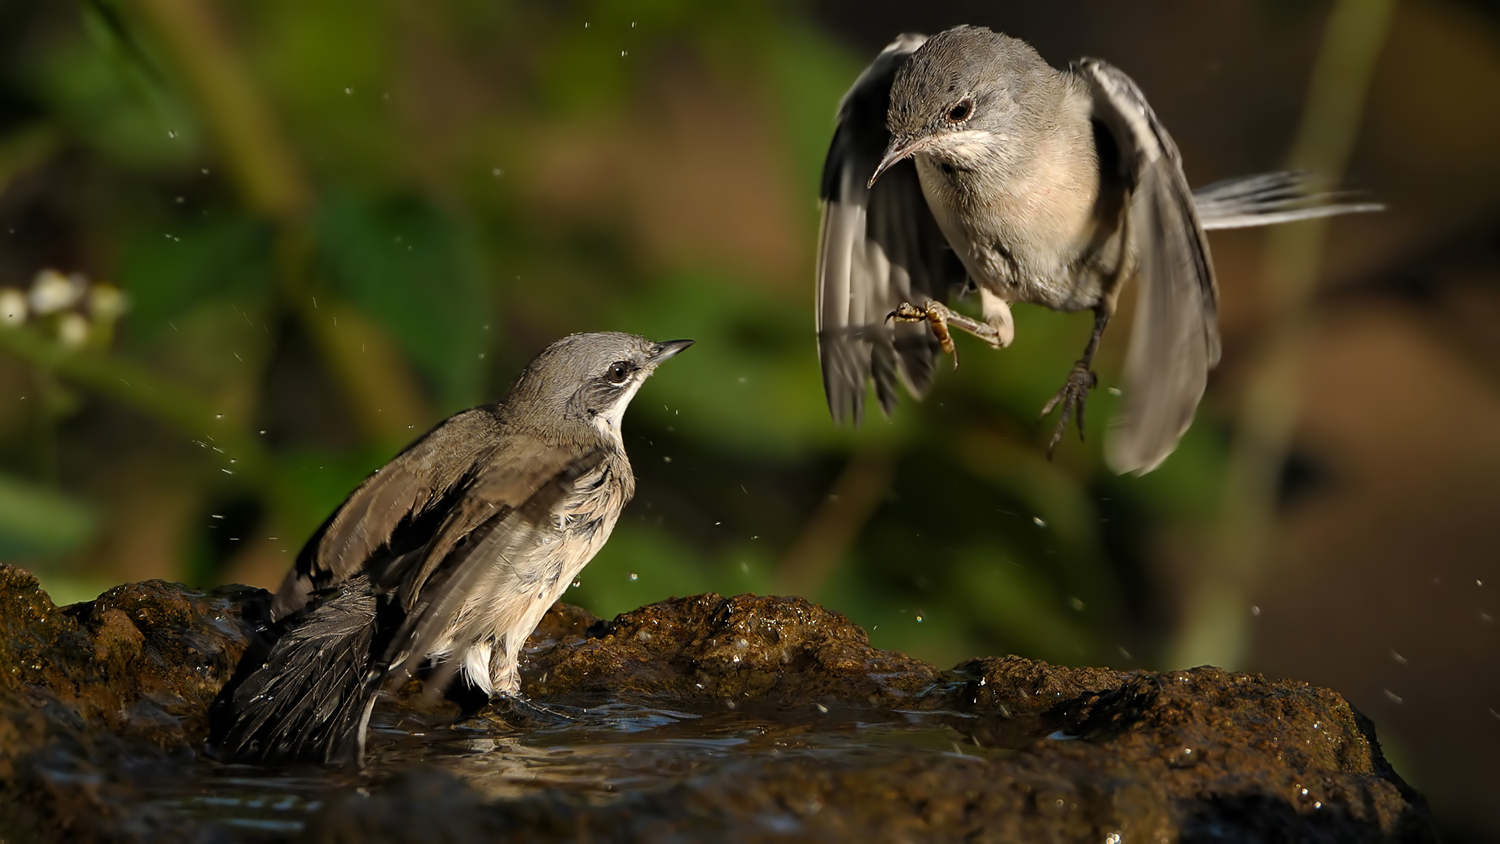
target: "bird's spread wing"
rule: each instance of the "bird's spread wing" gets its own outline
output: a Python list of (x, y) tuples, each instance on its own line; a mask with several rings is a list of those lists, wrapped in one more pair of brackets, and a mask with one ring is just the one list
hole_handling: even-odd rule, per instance
[(490, 408), (476, 408), (456, 415), (406, 448), (403, 452), (364, 481), (325, 522), (304, 547), (273, 600), (272, 619), (279, 620), (303, 609), (313, 592), (329, 589), (365, 571), (382, 548), (388, 548), (392, 557), (403, 557), (425, 545), (434, 528), (462, 496), (476, 469), (485, 464), (483, 453), (495, 439), (499, 423)]
[(1176, 146), (1133, 81), (1119, 70), (1099, 60), (1083, 59), (1073, 67), (1091, 87), (1095, 117), (1109, 129), (1121, 151), (1133, 189), (1125, 225), (1137, 258), (1139, 286), (1136, 315), (1126, 361), (1124, 413), (1114, 426), (1106, 446), (1106, 457), (1116, 471), (1144, 473), (1158, 465), (1172, 450), (1189, 425), (1205, 389), (1208, 370), (1218, 362), (1220, 348), (1217, 324), (1217, 288), (1206, 239)]
[(1321, 191), (1316, 176), (1307, 172), (1283, 171), (1229, 179), (1196, 189), (1193, 194), (1196, 209), (1204, 230), (1263, 226), (1319, 217), (1382, 211), (1386, 206), (1377, 202), (1350, 202), (1352, 194)]
[(882, 409), (889, 414), (896, 402), (898, 378), (918, 397), (930, 386), (938, 344), (924, 323), (888, 323), (886, 318), (902, 301), (921, 306), (927, 298), (946, 302), (952, 286), (964, 284), (963, 268), (947, 244), (924, 199), (914, 164), (905, 160), (886, 171), (872, 188), (867, 186), (891, 138), (886, 123), (892, 81), (901, 63), (926, 40), (924, 36), (903, 35), (886, 48), (857, 80), (840, 104), (836, 130), (825, 162), (820, 193), (822, 213), (817, 274), (817, 319), (820, 359), (830, 411), (837, 422), (862, 420), (867, 381), (873, 379)]

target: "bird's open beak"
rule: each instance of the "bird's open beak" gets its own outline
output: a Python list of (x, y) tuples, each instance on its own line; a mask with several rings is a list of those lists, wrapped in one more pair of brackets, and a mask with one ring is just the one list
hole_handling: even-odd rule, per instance
[(653, 348), (650, 357), (653, 364), (658, 364), (663, 361), (674, 356), (694, 344), (695, 340), (687, 339), (660, 342)]
[(909, 157), (923, 148), (929, 139), (920, 139), (903, 143), (898, 139), (893, 138), (877, 168), (867, 184), (867, 188), (871, 188), (879, 177), (890, 167)]

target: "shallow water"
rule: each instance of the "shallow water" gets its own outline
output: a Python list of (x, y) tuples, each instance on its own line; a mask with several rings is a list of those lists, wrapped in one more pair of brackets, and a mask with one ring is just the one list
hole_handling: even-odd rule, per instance
[[(296, 833), (326, 800), (353, 789), (376, 790), (396, 772), (415, 765), (435, 766), (453, 772), (489, 799), (512, 799), (545, 792), (563, 792), (593, 803), (606, 803), (622, 794), (666, 787), (743, 764), (747, 775), (766, 758), (799, 758), (844, 767), (881, 764), (912, 757), (989, 758), (1010, 753), (1046, 734), (1040, 726), (1010, 723), (1004, 746), (990, 746), (995, 729), (968, 730), (972, 718), (954, 713), (908, 712), (804, 706), (793, 708), (719, 708), (687, 711), (618, 703), (566, 710), (573, 720), (521, 729), (486, 714), (456, 724), (426, 723), (411, 715), (377, 714), (371, 731), (369, 765), (365, 771), (304, 766), (293, 769), (219, 764), (206, 760), (182, 778), (145, 788), (140, 812), (171, 823), (197, 825), (240, 836), (279, 837)], [(984, 745), (972, 737), (977, 733), (987, 737)]]

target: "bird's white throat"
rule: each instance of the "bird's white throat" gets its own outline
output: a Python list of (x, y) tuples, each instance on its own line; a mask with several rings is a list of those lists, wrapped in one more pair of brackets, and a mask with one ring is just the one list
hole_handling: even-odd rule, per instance
[(622, 444), (622, 434), (621, 425), (624, 414), (634, 396), (650, 373), (646, 371), (637, 372), (630, 384), (624, 386), (614, 404), (608, 409), (595, 415), (592, 420), (597, 429), (614, 443), (618, 445)]

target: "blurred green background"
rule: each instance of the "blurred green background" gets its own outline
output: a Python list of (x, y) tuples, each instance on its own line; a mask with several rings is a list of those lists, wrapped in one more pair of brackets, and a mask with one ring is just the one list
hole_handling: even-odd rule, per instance
[[(1493, 3), (1345, 4), (1242, 0), (1213, 3), (820, 2), (217, 2), (206, 0), (3, 1), (0, 28), (0, 559), (33, 568), (59, 603), (87, 599), (116, 582), (149, 578), (274, 586), (307, 535), (363, 476), (449, 413), (498, 398), (534, 352), (569, 331), (613, 330), (700, 341), (644, 387), (625, 423), (640, 490), (611, 541), (565, 598), (606, 617), (664, 597), (707, 591), (801, 594), (853, 618), (877, 643), (941, 664), (1010, 652), (1063, 663), (1166, 668), (1209, 662), (1332, 685), (1375, 719), (1401, 771), (1429, 793), (1455, 841), (1500, 830), (1500, 812), (1480, 799), (1500, 786), (1500, 650), (1489, 595), (1500, 583), (1490, 524), (1500, 504), (1500, 297), (1495, 296), (1500, 238), (1500, 14)], [(1174, 132), (1194, 182), (1306, 163), (1393, 204), (1380, 217), (1213, 237), (1224, 301), (1225, 362), (1177, 455), (1145, 479), (1109, 476), (1097, 449), (1115, 398), (1102, 389), (1091, 399), (1088, 442), (1066, 441), (1048, 463), (1036, 415), (1082, 349), (1090, 318), (1019, 309), (1016, 345), (997, 353), (961, 337), (962, 369), (942, 372), (931, 397), (854, 431), (834, 428), (824, 406), (811, 320), (818, 178), (838, 98), (883, 44), (901, 30), (933, 31), (960, 22), (983, 23), (1031, 40), (1053, 64), (1096, 54), (1128, 70)], [(1129, 321), (1107, 334), (1100, 373), (1114, 385)]]

